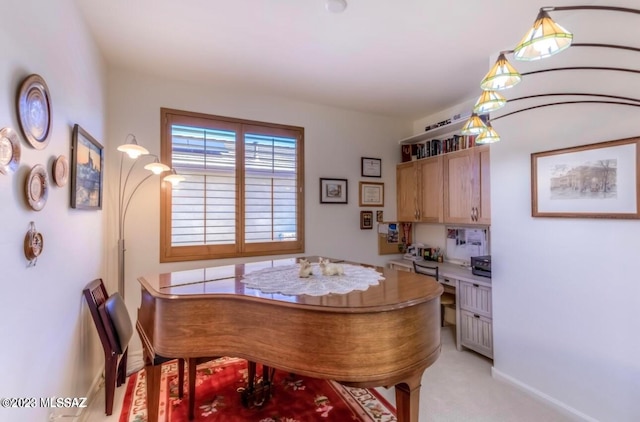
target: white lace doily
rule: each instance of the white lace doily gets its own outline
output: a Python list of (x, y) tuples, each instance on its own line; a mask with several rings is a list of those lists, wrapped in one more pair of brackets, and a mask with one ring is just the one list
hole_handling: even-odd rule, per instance
[(345, 294), (355, 290), (367, 290), (369, 286), (379, 284), (379, 280), (384, 280), (383, 276), (374, 269), (351, 264), (336, 264), (343, 266), (344, 275), (323, 276), (318, 263), (312, 263), (312, 275), (307, 278), (299, 278), (299, 265), (280, 266), (261, 269), (245, 274), (242, 282), (247, 284), (247, 287), (257, 289), (264, 293), (278, 293), (286, 295), (297, 295), (304, 294), (314, 296), (320, 296), (332, 293)]

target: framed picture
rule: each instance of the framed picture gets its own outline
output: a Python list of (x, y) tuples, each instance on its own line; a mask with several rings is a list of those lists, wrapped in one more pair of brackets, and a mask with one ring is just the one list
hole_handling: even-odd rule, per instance
[(103, 146), (81, 127), (77, 123), (73, 130), (72, 140), (71, 189), (71, 207), (79, 209), (102, 209), (103, 175)]
[(640, 218), (640, 178), (639, 174), (640, 138), (624, 139), (531, 154), (532, 184), (532, 216), (537, 217), (608, 218), (621, 218), (636, 219)]
[(382, 210), (378, 210), (377, 212), (376, 210), (376, 221), (378, 222), (382, 222), (384, 221), (383, 216), (383, 212)]
[(320, 178), (320, 203), (325, 204), (348, 204), (348, 183), (347, 179), (336, 179)]
[(373, 212), (371, 211), (361, 211), (360, 214), (360, 229), (372, 229), (373, 227)]
[(359, 206), (384, 206), (384, 183), (370, 182), (359, 182)]
[(376, 177), (381, 178), (381, 159), (377, 158), (373, 158), (361, 157), (361, 175), (364, 177)]

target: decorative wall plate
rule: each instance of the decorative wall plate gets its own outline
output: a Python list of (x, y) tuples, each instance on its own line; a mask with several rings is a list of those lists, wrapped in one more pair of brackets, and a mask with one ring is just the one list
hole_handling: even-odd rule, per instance
[(43, 149), (48, 145), (51, 125), (51, 116), (50, 97), (47, 86), (43, 78), (37, 74), (33, 74), (26, 78), (21, 85), (18, 95), (18, 112), (20, 125), (23, 133), (29, 143), (36, 149)]
[(52, 174), (54, 182), (57, 186), (62, 187), (67, 184), (69, 173), (69, 164), (68, 160), (65, 156), (61, 155), (53, 162)]
[(30, 171), (25, 184), (25, 191), (27, 198), (27, 200), (32, 209), (39, 212), (45, 205), (47, 200), (49, 187), (48, 188), (49, 182), (45, 167), (41, 165), (35, 165)]
[(21, 149), (17, 134), (12, 128), (2, 128), (0, 131), (0, 174), (8, 174), (15, 171), (20, 161)]
[(24, 243), (24, 252), (26, 257), (29, 261), (29, 266), (34, 266), (36, 263), (38, 257), (43, 250), (43, 238), (42, 234), (38, 232), (35, 226), (34, 222), (30, 222), (30, 227), (28, 231), (25, 236)]

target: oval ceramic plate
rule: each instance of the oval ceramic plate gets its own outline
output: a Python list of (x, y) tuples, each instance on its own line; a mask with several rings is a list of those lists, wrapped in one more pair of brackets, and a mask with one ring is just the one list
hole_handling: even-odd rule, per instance
[(20, 161), (21, 149), (17, 134), (12, 128), (2, 128), (0, 131), (0, 174), (8, 174), (15, 171)]
[(61, 154), (54, 162), (52, 171), (53, 179), (56, 185), (62, 188), (67, 182), (69, 174), (69, 164), (67, 158)]
[(48, 195), (48, 187), (49, 183), (47, 174), (43, 165), (35, 165), (30, 171), (25, 184), (25, 190), (28, 202), (32, 209), (39, 211), (45, 206)]
[(33, 74), (26, 78), (21, 85), (18, 95), (18, 109), (19, 119), (22, 131), (28, 142), (36, 149), (43, 149), (47, 146), (49, 139), (51, 116), (50, 97), (47, 86), (43, 78), (37, 74)]

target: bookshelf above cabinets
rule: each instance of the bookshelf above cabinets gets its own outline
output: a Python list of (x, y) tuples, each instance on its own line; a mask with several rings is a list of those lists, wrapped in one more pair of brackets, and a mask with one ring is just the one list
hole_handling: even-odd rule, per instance
[(454, 134), (459, 134), (462, 127), (466, 121), (466, 119), (461, 119), (450, 123), (433, 128), (421, 133), (403, 139), (399, 141), (399, 145), (407, 145), (416, 144), (422, 141), (445, 138)]
[(401, 150), (401, 161), (406, 162), (470, 148), (475, 146), (475, 136), (466, 136), (461, 134), (461, 130), (469, 116), (458, 114), (451, 118), (433, 125), (427, 126), (425, 132), (400, 140)]

